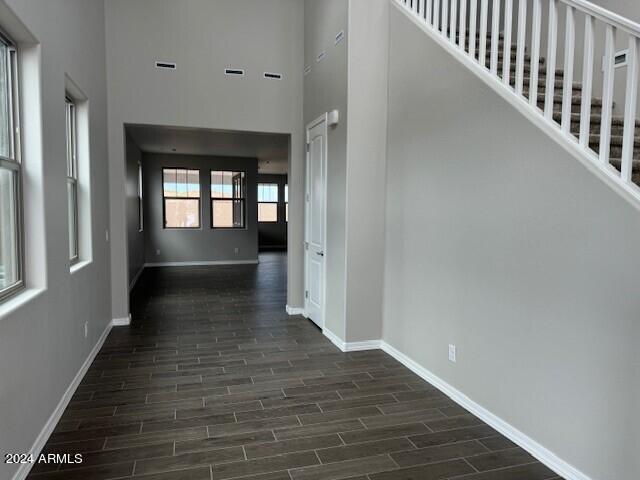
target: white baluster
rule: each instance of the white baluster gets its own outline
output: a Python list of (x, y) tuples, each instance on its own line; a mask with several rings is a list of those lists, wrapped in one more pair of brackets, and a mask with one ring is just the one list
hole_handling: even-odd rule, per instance
[(519, 0), (518, 19), (517, 53), (516, 54), (516, 93), (521, 97), (523, 93), (525, 48), (526, 44), (527, 3), (527, 0)]
[(549, 0), (549, 11), (548, 40), (546, 66), (547, 71), (546, 82), (545, 115), (549, 121), (553, 121), (555, 86), (555, 76), (557, 52), (558, 20), (558, 0)]
[(630, 183), (632, 178), (632, 172), (635, 142), (636, 113), (638, 92), (638, 79), (639, 75), (638, 66), (638, 55), (639, 39), (630, 34), (627, 58), (627, 70), (624, 123), (623, 140), (621, 177), (624, 182)]
[(591, 112), (591, 102), (593, 86), (594, 50), (595, 46), (594, 40), (595, 22), (595, 18), (587, 14), (585, 18), (584, 47), (582, 88), (579, 142), (585, 148), (589, 147)]
[(469, 55), (473, 58), (475, 58), (476, 54), (477, 19), (477, 0), (470, 0), (469, 30)]
[(599, 160), (604, 165), (609, 165), (611, 133), (611, 125), (613, 102), (614, 78), (614, 62), (613, 62), (615, 47), (616, 28), (609, 24), (606, 26), (605, 39), (605, 50), (604, 73), (602, 104), (601, 125), (599, 156)]
[(433, 11), (433, 0), (426, 0), (426, 14), (425, 19), (426, 17), (427, 24), (432, 25), (433, 23), (432, 13)]
[(450, 13), (450, 21), (449, 23), (450, 27), (450, 31), (449, 38), (454, 45), (456, 43), (457, 11), (458, 0), (451, 0)]
[(570, 134), (572, 107), (572, 94), (575, 48), (575, 8), (568, 5), (566, 9), (565, 46), (564, 73), (561, 126), (563, 132), (568, 135)]
[(486, 57), (487, 33), (488, 9), (488, 0), (481, 0), (480, 26), (479, 45), (479, 57), (480, 64), (484, 67), (486, 67), (487, 60)]
[(532, 106), (537, 108), (538, 100), (538, 81), (539, 75), (540, 53), (541, 21), (541, 0), (533, 0), (532, 32), (531, 61), (531, 66), (529, 90), (529, 101)]
[(466, 47), (466, 27), (467, 5), (467, 0), (460, 0), (459, 30), (459, 37), (458, 42), (460, 47), (464, 51)]
[(433, 13), (433, 25), (436, 30), (438, 30), (440, 25), (440, 1), (442, 0), (434, 0)]
[(447, 36), (448, 20), (448, 9), (449, 1), (451, 0), (442, 0), (441, 15), (441, 29), (442, 33), (445, 37)]
[(418, 7), (418, 12), (417, 10), (418, 15), (422, 18), (424, 18), (424, 10), (425, 0), (419, 0)]
[(505, 0), (504, 29), (504, 42), (503, 65), (503, 81), (505, 85), (510, 86), (511, 52), (512, 32), (513, 0)]
[(497, 75), (498, 63), (499, 41), (500, 27), (500, 0), (493, 0), (492, 13), (491, 49), (490, 66), (491, 72), (495, 75)]

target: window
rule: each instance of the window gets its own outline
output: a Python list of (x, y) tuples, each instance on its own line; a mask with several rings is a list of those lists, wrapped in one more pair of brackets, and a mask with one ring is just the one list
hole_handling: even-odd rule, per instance
[(278, 184), (270, 184), (260, 183), (258, 186), (258, 222), (269, 223), (269, 222), (273, 223), (278, 221)]
[(287, 223), (289, 219), (288, 190), (288, 184), (285, 184), (284, 188), (284, 192), (285, 212), (285, 220)]
[(199, 170), (177, 169), (168, 168), (163, 170), (164, 223), (164, 228), (171, 229), (193, 229), (200, 228), (200, 191)]
[(245, 172), (232, 171), (211, 171), (211, 181), (212, 217), (211, 221), (212, 228), (225, 228), (240, 229), (245, 228), (246, 181), (246, 176)]
[(78, 216), (78, 180), (77, 157), (77, 110), (74, 101), (67, 95), (65, 104), (66, 112), (66, 141), (67, 187), (68, 218), (69, 236), (69, 259), (72, 264), (76, 263), (79, 258), (79, 239)]
[(143, 181), (142, 164), (138, 162), (138, 180), (137, 187), (138, 209), (139, 232), (142, 232), (144, 228), (144, 223), (143, 200)]
[(3, 299), (21, 289), (24, 285), (22, 253), (23, 242), (21, 211), (22, 213), (21, 178), (22, 172), (20, 160), (20, 145), (18, 131), (19, 120), (18, 116), (17, 71), (17, 53), (14, 45), (7, 38), (0, 36), (0, 299)]

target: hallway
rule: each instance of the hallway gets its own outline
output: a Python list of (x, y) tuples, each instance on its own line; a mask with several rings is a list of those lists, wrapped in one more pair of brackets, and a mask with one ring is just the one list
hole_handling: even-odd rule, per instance
[(393, 480), (398, 479), (541, 480), (559, 477), (381, 351), (341, 353), (309, 320), (286, 315), (286, 254), (276, 253), (261, 254), (259, 265), (146, 269), (135, 290), (132, 301), (132, 326), (113, 329), (42, 453), (83, 453), (83, 464), (64, 465), (57, 471), (35, 464), (29, 479), (115, 479), (132, 477), (150, 480), (203, 480), (207, 479), (284, 480)]

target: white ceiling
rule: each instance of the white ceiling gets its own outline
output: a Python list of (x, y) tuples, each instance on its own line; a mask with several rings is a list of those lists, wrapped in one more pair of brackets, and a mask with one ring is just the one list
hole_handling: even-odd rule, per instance
[(289, 135), (231, 131), (146, 125), (127, 125), (125, 129), (143, 152), (156, 153), (240, 157), (257, 158), (260, 173), (268, 173), (287, 174), (288, 164)]

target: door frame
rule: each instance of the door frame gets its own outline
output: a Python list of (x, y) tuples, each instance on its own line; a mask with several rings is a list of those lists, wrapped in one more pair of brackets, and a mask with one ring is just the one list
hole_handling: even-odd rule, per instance
[(309, 203), (307, 200), (309, 194), (310, 180), (310, 170), (309, 166), (310, 158), (310, 131), (314, 128), (324, 123), (323, 133), (325, 141), (323, 173), (324, 179), (324, 189), (323, 196), (324, 200), (323, 219), (324, 223), (323, 234), (324, 256), (322, 271), (322, 277), (323, 281), (322, 290), (322, 317), (319, 321), (321, 330), (324, 330), (326, 317), (327, 279), (326, 273), (327, 255), (327, 186), (328, 180), (327, 176), (328, 168), (328, 112), (326, 112), (307, 124), (305, 131), (305, 181), (304, 204), (304, 239), (303, 243), (304, 259), (304, 292), (303, 313), (306, 318), (309, 318), (307, 309), (308, 301), (306, 294), (308, 290), (308, 260), (309, 216)]

